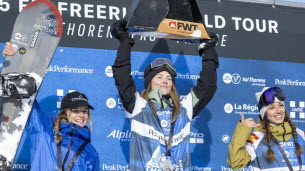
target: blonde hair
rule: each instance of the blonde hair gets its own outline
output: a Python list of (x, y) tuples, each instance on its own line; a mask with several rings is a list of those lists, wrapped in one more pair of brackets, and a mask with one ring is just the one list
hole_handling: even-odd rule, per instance
[[(62, 136), (60, 132), (60, 126), (62, 119), (67, 119), (68, 122), (71, 123), (70, 121), (71, 119), (70, 120), (71, 114), (71, 109), (67, 108), (63, 108), (65, 109), (60, 110), (57, 116), (57, 118), (54, 122), (54, 129), (53, 129), (55, 133), (54, 138), (55, 136), (55, 141), (57, 144), (62, 141)], [(88, 115), (88, 119), (90, 127), (91, 132), (92, 130), (92, 118), (90, 114), (90, 110), (89, 109)]]
[[(180, 105), (181, 107), (179, 96), (173, 83), (171, 90), (169, 94), (171, 99), (172, 99), (173, 105), (172, 117), (172, 121), (170, 122), (174, 122), (177, 118), (179, 116), (180, 110)], [(157, 111), (152, 103), (149, 99), (148, 97), (150, 92), (152, 91), (152, 87), (151, 82), (150, 82), (147, 89), (143, 90), (141, 94), (141, 95), (148, 103), (153, 113), (157, 118)]]
[[(270, 162), (274, 161), (275, 157), (275, 155), (272, 149), (271, 148), (271, 143), (272, 139), (271, 138), (272, 134), (270, 131), (270, 122), (267, 118), (267, 117), (266, 113), (262, 121), (262, 125), (265, 132), (264, 135), (266, 144), (268, 145), (268, 149), (266, 153), (266, 159), (269, 163)], [(302, 147), (299, 145), (298, 140), (298, 136), (296, 131), (296, 127), (292, 121), (291, 120), (287, 111), (285, 111), (285, 116), (284, 121), (288, 122), (292, 129), (292, 133), (294, 140), (295, 148), (295, 152), (299, 157), (303, 152)]]

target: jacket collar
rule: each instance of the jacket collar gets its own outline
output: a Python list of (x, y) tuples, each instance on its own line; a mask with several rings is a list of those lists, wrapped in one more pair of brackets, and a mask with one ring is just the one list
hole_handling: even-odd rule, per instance
[[(277, 125), (270, 125), (270, 131), (276, 139), (280, 140), (281, 141), (287, 141), (291, 138), (292, 134), (292, 129), (289, 123), (288, 122), (284, 122), (284, 123)], [(260, 126), (255, 128), (254, 130), (256, 131), (265, 132), (262, 127), (262, 125)]]
[(149, 92), (148, 96), (149, 100), (157, 105), (162, 109), (164, 109), (168, 106), (171, 107), (173, 106), (172, 101), (172, 99), (168, 96), (163, 96), (162, 94), (162, 90), (161, 88), (157, 88), (155, 89), (150, 92)]
[(60, 127), (62, 136), (68, 136), (77, 137), (83, 139), (90, 139), (91, 133), (89, 128), (85, 126), (86, 127), (82, 127), (73, 123), (61, 123)]

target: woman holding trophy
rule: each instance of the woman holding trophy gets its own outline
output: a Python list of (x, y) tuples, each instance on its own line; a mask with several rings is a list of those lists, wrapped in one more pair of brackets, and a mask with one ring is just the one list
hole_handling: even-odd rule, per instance
[(165, 58), (158, 58), (154, 60), (145, 68), (144, 75), (144, 84), (145, 90), (140, 94), (137, 92), (135, 84), (131, 75), (131, 49), (134, 44), (134, 40), (130, 38), (126, 30), (126, 21), (122, 20), (113, 24), (112, 31), (112, 35), (120, 41), (116, 59), (112, 68), (116, 85), (125, 110), (125, 114), (131, 125), (130, 161), (128, 166), (130, 170), (134, 171), (149, 170), (172, 170), (187, 171), (191, 170), (191, 161), (189, 145), (190, 137), (190, 126), (191, 122), (211, 100), (217, 88), (217, 76), (216, 69), (218, 66), (218, 57), (214, 48), (218, 39), (216, 34), (211, 34), (211, 40), (202, 40), (198, 49), (199, 53), (202, 57), (202, 70), (200, 73), (200, 77), (197, 81), (197, 85), (193, 87), (190, 93), (180, 101), (176, 89), (175, 84), (176, 70), (171, 61)]

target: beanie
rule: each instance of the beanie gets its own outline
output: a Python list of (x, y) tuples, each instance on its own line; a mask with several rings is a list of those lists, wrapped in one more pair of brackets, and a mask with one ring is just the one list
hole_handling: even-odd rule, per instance
[[(175, 71), (169, 67), (167, 63), (163, 63), (165, 64), (161, 64), (160, 67), (154, 68), (156, 69), (151, 69), (151, 64), (150, 64), (145, 68), (144, 73), (144, 86), (146, 90), (148, 86), (151, 81), (155, 76), (156, 75), (161, 72), (163, 71), (167, 71), (171, 76), (173, 81), (173, 84), (175, 84), (175, 81), (176, 71)], [(156, 60), (162, 59), (163, 58), (158, 58), (153, 61), (154, 62)]]
[[(264, 87), (261, 92), (258, 92), (255, 94), (256, 98), (258, 104), (259, 102), (259, 101), (263, 93), (270, 88), (272, 87)], [(271, 104), (267, 105), (265, 105), (259, 110), (261, 118), (262, 119), (263, 119), (266, 111), (269, 107)], [(280, 102), (285, 105), (284, 103), (285, 102), (280, 100), (276, 97), (274, 97), (274, 102)]]

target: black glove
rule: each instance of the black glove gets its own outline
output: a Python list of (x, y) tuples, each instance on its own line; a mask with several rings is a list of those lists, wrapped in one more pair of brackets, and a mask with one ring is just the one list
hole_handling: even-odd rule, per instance
[(120, 40), (126, 37), (128, 37), (127, 28), (126, 29), (127, 22), (124, 20), (120, 20), (116, 22), (112, 25), (111, 30), (111, 32), (112, 36)]
[(210, 39), (201, 39), (199, 46), (197, 49), (197, 52), (198, 50), (200, 56), (202, 56), (205, 50), (209, 49), (216, 46), (216, 45), (218, 41), (218, 36), (214, 33), (210, 32), (209, 35), (210, 35)]
[(215, 65), (217, 69), (219, 66), (218, 54), (217, 53), (214, 47), (216, 46), (218, 40), (218, 36), (214, 33), (209, 33), (211, 39), (202, 39), (198, 48), (199, 55), (203, 57), (203, 61), (207, 61), (211, 60), (215, 62)]

